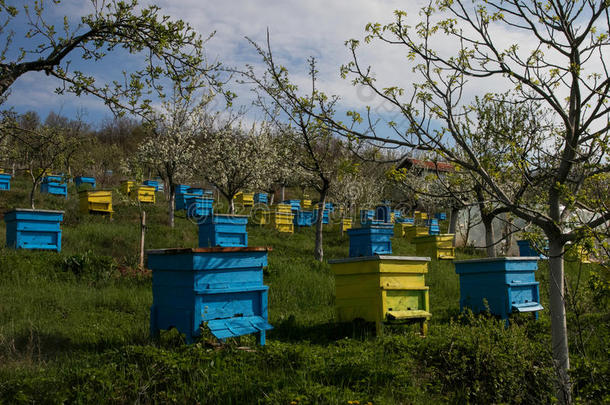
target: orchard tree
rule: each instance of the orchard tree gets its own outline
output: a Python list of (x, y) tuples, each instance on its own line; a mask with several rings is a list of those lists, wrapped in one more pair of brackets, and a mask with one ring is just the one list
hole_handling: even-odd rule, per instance
[(249, 130), (245, 130), (240, 123), (235, 123), (232, 119), (215, 128), (207, 124), (203, 142), (199, 143), (199, 150), (200, 164), (197, 172), (208, 182), (214, 185), (227, 200), (230, 208), (230, 213), (236, 213), (233, 199), (238, 192), (250, 189), (267, 189), (273, 177), (278, 160), (278, 148), (267, 124), (253, 125)]
[(202, 132), (202, 125), (210, 119), (206, 111), (206, 107), (213, 97), (211, 93), (200, 94), (195, 90), (199, 88), (197, 79), (193, 79), (193, 85), (188, 86), (189, 91), (181, 91), (176, 85), (172, 98), (163, 103), (162, 109), (148, 118), (152, 124), (150, 135), (140, 146), (136, 154), (136, 161), (149, 167), (153, 167), (166, 182), (169, 187), (169, 200), (168, 204), (169, 226), (174, 228), (175, 188), (178, 179), (192, 175), (199, 159), (196, 143)]
[[(510, 213), (542, 229), (549, 241), (550, 306), (553, 357), (558, 371), (558, 398), (561, 403), (571, 403), (570, 367), (564, 294), (564, 249), (567, 242), (574, 242), (595, 231), (610, 219), (610, 213), (573, 217), (576, 211), (596, 212), (581, 197), (583, 184), (591, 177), (610, 172), (608, 148), (610, 123), (610, 76), (603, 56), (610, 52), (610, 5), (607, 1), (561, 0), (534, 2), (520, 0), (486, 1), (436, 0), (420, 10), (418, 16), (411, 18), (403, 11), (396, 11), (394, 21), (387, 24), (371, 23), (367, 25), (365, 43), (379, 43), (404, 52), (406, 68), (413, 69), (414, 81), (406, 84), (382, 83), (385, 78), (376, 77), (373, 68), (362, 64), (358, 54), (361, 43), (357, 39), (346, 42), (353, 59), (340, 69), (343, 76), (372, 90), (381, 101), (394, 107), (404, 125), (396, 119), (388, 123), (392, 137), (373, 128), (362, 132), (333, 119), (334, 109), (324, 111), (325, 99), (313, 107), (303, 101), (298, 105), (340, 133), (353, 137), (434, 151), (444, 159), (476, 175), (485, 193), (494, 201), (509, 208)], [(529, 139), (506, 141), (506, 158), (515, 169), (511, 185), (505, 185), (487, 170), (481, 155), (471, 144), (470, 123), (477, 123), (469, 96), (492, 86), (497, 89), (496, 93), (512, 88), (516, 94), (514, 102), (538, 101), (554, 125), (536, 135), (544, 142), (533, 142)], [(365, 114), (350, 111), (349, 116), (354, 122), (376, 122), (369, 119), (370, 107)], [(514, 185), (525, 190), (521, 195), (512, 192)], [(509, 43), (513, 35), (520, 36), (519, 43)]]
[(332, 116), (339, 97), (328, 97), (317, 89), (317, 73), (316, 62), (314, 58), (309, 59), (308, 73), (310, 81), (310, 89), (303, 93), (290, 81), (287, 70), (275, 62), (270, 45), (268, 32), (266, 50), (249, 39), (265, 63), (265, 71), (260, 74), (255, 71), (254, 67), (248, 66), (245, 71), (240, 72), (248, 83), (254, 85), (258, 96), (257, 105), (261, 107), (271, 122), (292, 141), (297, 152), (294, 163), (300, 166), (310, 179), (309, 185), (319, 194), (319, 199), (314, 258), (323, 261), (323, 212), (330, 190), (337, 177), (337, 170), (345, 156), (346, 148), (325, 122), (315, 117), (309, 110), (313, 109), (322, 102), (328, 116)]
[[(138, 0), (110, 0), (104, 1), (90, 0), (90, 13), (73, 21), (67, 16), (57, 22), (50, 16), (61, 11), (61, 0), (47, 2), (27, 0), (12, 6), (9, 1), (0, 1), (0, 33), (4, 39), (0, 54), (0, 97), (5, 97), (15, 81), (28, 72), (43, 72), (58, 79), (60, 83), (56, 93), (89, 94), (98, 97), (116, 113), (130, 112), (140, 114), (151, 111), (150, 104), (153, 93), (163, 96), (162, 78), (167, 77), (176, 85), (190, 85), (193, 74), (204, 74), (208, 85), (216, 86), (220, 84), (216, 71), (218, 63), (207, 65), (203, 52), (204, 39), (189, 25), (181, 20), (174, 20), (162, 14), (162, 10), (156, 5), (142, 6)], [(101, 82), (96, 77), (88, 75), (79, 67), (75, 67), (76, 59), (81, 59), (77, 64), (98, 63), (107, 58), (111, 53), (125, 52), (140, 56), (143, 62), (139, 68), (109, 82)], [(23, 40), (13, 41), (17, 31), (26, 31)]]

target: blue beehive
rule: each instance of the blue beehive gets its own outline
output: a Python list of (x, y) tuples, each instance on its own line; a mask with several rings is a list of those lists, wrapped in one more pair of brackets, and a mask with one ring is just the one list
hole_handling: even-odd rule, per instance
[(90, 184), (91, 188), (95, 189), (96, 185), (96, 181), (94, 177), (90, 177), (78, 176), (74, 178), (75, 187), (76, 185), (77, 189), (79, 187), (83, 184)]
[(187, 217), (192, 218), (198, 218), (205, 217), (213, 215), (213, 199), (206, 198), (202, 195), (187, 195), (186, 202), (188, 207), (187, 212)]
[(199, 247), (246, 247), (248, 244), (246, 226), (248, 220), (248, 216), (238, 215), (222, 215), (216, 214), (204, 218), (199, 224)]
[(63, 219), (63, 211), (40, 210), (24, 209), (17, 209), (5, 213), (4, 218), (6, 225), (6, 243), (7, 247), (26, 249), (31, 249), (54, 250), (59, 252), (61, 249), (61, 229), (60, 224)]
[[(323, 210), (322, 219), (322, 224), (329, 224), (330, 217), (329, 215), (329, 211), (330, 210), (327, 209)], [(313, 209), (312, 214), (312, 224), (317, 222), (318, 214), (318, 209), (317, 207)]]
[(178, 185), (174, 185), (175, 193), (175, 199), (174, 203), (175, 207), (175, 210), (186, 210), (188, 207), (186, 202), (187, 194), (187, 190), (191, 187), (187, 185), (176, 184)]
[(395, 221), (397, 221), (402, 218), (402, 212), (399, 210), (395, 210), (393, 211), (394, 215)]
[(157, 191), (161, 191), (159, 189), (159, 182), (156, 180), (144, 180), (143, 183), (143, 185), (156, 188), (155, 189), (155, 193)]
[(429, 227), (429, 235), (439, 235), (440, 233), (440, 229), (438, 221), (438, 219), (434, 218), (430, 219), (425, 220), (425, 225)]
[(375, 254), (392, 254), (391, 238), (393, 235), (393, 227), (390, 225), (379, 225), (360, 228), (353, 228), (347, 230), (349, 237), (349, 257), (371, 256)]
[[(517, 242), (519, 250), (519, 256), (525, 257), (529, 257), (536, 256), (542, 259), (547, 259), (546, 255), (533, 247), (531, 241), (527, 240), (518, 240)], [(548, 251), (548, 240), (546, 245), (543, 251)]]
[(206, 326), (215, 337), (223, 339), (257, 332), (260, 345), (265, 345), (265, 331), (273, 328), (268, 322), (267, 304), (268, 287), (263, 285), (263, 269), (267, 264), (267, 248), (212, 248), (152, 250), (147, 252), (148, 258), (148, 268), (152, 269), (153, 302), (150, 319), (151, 336), (157, 336), (160, 330), (166, 330), (175, 327), (180, 332), (185, 334), (187, 343), (192, 343), (194, 338), (201, 335), (201, 327)]
[(381, 221), (385, 223), (390, 223), (391, 221), (391, 210), (389, 206), (385, 205), (380, 205), (376, 207), (375, 214), (375, 219)]
[(264, 193), (255, 193), (254, 196), (254, 203), (259, 204), (268, 204), (268, 194)]
[(313, 222), (314, 214), (312, 211), (307, 211), (299, 210), (294, 213), (293, 219), (293, 223), (295, 226), (304, 227), (308, 227), (312, 226)]
[(543, 309), (540, 303), (539, 286), (534, 274), (537, 269), (537, 263), (538, 257), (503, 257), (501, 258), (491, 258), (454, 261), (456, 273), (460, 276), (460, 307), (462, 311), (466, 307), (471, 308), (473, 312), (478, 313), (486, 310), (484, 302), (486, 299), (490, 312), (506, 320), (509, 314), (516, 312), (535, 312), (536, 320), (538, 316), (537, 311)]
[(331, 213), (335, 212), (334, 211), (334, 206), (332, 202), (328, 202), (326, 203), (325, 204), (325, 209), (326, 209)]
[(439, 220), (446, 220), (447, 218), (446, 213), (444, 212), (440, 212), (442, 213), (437, 213), (435, 214), (435, 218)]
[(41, 193), (46, 193), (54, 195), (59, 195), (63, 196), (67, 198), (67, 185), (64, 183), (62, 183), (62, 176), (47, 176), (43, 178), (41, 185), (41, 190), (40, 188)]
[(415, 223), (415, 222), (414, 218), (410, 217), (403, 217), (396, 219), (396, 221), (395, 222), (407, 224), (414, 225)]
[(363, 224), (367, 223), (374, 219), (375, 217), (375, 210), (361, 210), (360, 213), (360, 223)]
[(293, 212), (301, 209), (301, 201), (297, 199), (293, 199), (291, 200), (284, 200), (282, 203), (291, 205), (291, 209)]
[(10, 187), (11, 175), (6, 173), (0, 173), (0, 190), (10, 190)]
[(186, 190), (188, 194), (192, 194), (200, 196), (202, 196), (204, 195), (204, 191), (202, 188), (194, 187), (190, 187)]

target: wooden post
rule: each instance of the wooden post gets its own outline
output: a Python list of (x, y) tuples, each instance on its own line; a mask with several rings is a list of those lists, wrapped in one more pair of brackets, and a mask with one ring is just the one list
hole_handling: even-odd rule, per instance
[(145, 241), (146, 219), (146, 212), (142, 210), (141, 223), (141, 229), (140, 250), (140, 260), (139, 265), (140, 269), (144, 269), (144, 249)]

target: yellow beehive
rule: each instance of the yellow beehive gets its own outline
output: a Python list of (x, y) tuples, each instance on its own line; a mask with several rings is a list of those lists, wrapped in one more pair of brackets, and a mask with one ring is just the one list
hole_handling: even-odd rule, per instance
[(407, 231), (410, 227), (414, 227), (414, 225), (413, 224), (405, 223), (395, 223), (394, 231), (397, 236), (401, 237), (405, 237)]
[(428, 219), (428, 217), (427, 213), (418, 211), (416, 211), (415, 210), (414, 215), (416, 221), (420, 221)]
[(428, 288), (425, 284), (425, 277), (430, 259), (426, 257), (411, 257), (377, 255), (368, 257), (356, 257), (338, 260), (330, 260), (331, 268), (335, 276), (336, 298), (335, 302), (338, 321), (343, 322), (349, 322), (358, 318), (371, 322), (375, 322), (378, 336), (383, 333), (383, 323), (404, 323), (414, 321), (419, 322), (422, 335), (426, 333), (427, 321), (430, 317)]
[(404, 232), (405, 232), (404, 236), (408, 241), (412, 242), (415, 237), (418, 237), (425, 236), (429, 235), (429, 231), (428, 227), (424, 226), (409, 226), (404, 228)]
[(254, 193), (252, 192), (239, 192), (235, 195), (234, 199), (236, 204), (245, 207), (252, 207), (254, 204)]
[(121, 184), (120, 189), (123, 194), (128, 195), (129, 195), (131, 191), (135, 186), (136, 182), (135, 181), (131, 181), (127, 180), (129, 181), (122, 181)]
[(349, 229), (353, 228), (352, 227), (352, 219), (350, 218), (343, 218), (342, 221), (342, 231), (345, 232)]
[[(272, 211), (270, 217), (270, 225), (280, 232), (289, 233), (294, 233), (293, 215), (291, 212), (287, 213), (276, 211)], [(290, 205), (287, 206), (290, 207)]]
[(156, 203), (155, 186), (150, 186), (138, 185), (140, 186), (135, 186), (131, 189), (130, 196), (135, 199), (142, 203)]
[(112, 215), (113, 212), (112, 207), (112, 190), (83, 190), (79, 192), (79, 207), (81, 213), (88, 213), (92, 212), (105, 213)]
[(310, 210), (312, 205), (312, 200), (310, 199), (303, 199), (301, 202), (301, 203), (303, 210)]
[(286, 204), (280, 203), (273, 206), (274, 209), (272, 210), (275, 212), (281, 213), (292, 214), (292, 208), (290, 204)]
[(390, 214), (390, 219), (391, 223), (395, 223), (395, 214), (396, 213), (392, 212)]
[(254, 210), (253, 210), (250, 217), (250, 223), (258, 225), (265, 225), (270, 223), (270, 211)]
[(6, 171), (2, 168), (0, 168), (0, 174), (4, 174), (5, 172)]
[(436, 235), (420, 236), (413, 238), (412, 243), (416, 244), (416, 254), (419, 256), (428, 256), (437, 259), (455, 259), (455, 250), (453, 246), (454, 234), (442, 234), (440, 235)]
[(43, 174), (43, 170), (42, 168), (38, 168), (37, 170), (37, 174), (39, 175), (46, 176), (51, 176), (52, 174), (51, 170), (49, 169), (45, 169)]

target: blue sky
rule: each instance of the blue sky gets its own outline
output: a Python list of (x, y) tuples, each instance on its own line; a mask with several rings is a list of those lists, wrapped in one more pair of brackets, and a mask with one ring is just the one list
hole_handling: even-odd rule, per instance
[[(142, 4), (157, 4), (167, 15), (187, 21), (204, 36), (215, 30), (215, 35), (206, 46), (207, 55), (212, 60), (217, 59), (228, 65), (242, 67), (246, 64), (260, 66), (260, 58), (243, 37), (247, 36), (260, 43), (265, 42), (266, 30), (270, 30), (273, 49), (276, 59), (290, 70), (292, 80), (303, 87), (307, 85), (307, 58), (314, 55), (319, 61), (319, 87), (329, 94), (339, 94), (342, 99), (341, 110), (356, 109), (363, 111), (368, 104), (372, 110), (392, 119), (399, 117), (390, 111), (388, 105), (372, 97), (369, 91), (353, 87), (349, 81), (339, 78), (339, 67), (350, 60), (350, 55), (344, 44), (350, 38), (363, 39), (365, 25), (370, 22), (388, 23), (393, 20), (393, 10), (407, 8), (413, 19), (417, 19), (417, 11), (424, 3), (420, 1), (378, 0), (346, 0), (322, 1), (275, 0), (259, 1), (237, 0), (221, 2), (206, 0), (144, 0)], [(10, 95), (5, 105), (21, 112), (35, 110), (44, 118), (51, 110), (72, 118), (80, 112), (88, 122), (98, 123), (112, 114), (102, 102), (91, 96), (56, 95), (53, 90), (59, 85), (58, 81), (41, 73), (27, 73), (12, 86)], [(382, 87), (398, 84), (409, 89), (412, 76), (411, 68), (402, 49), (377, 43), (373, 46), (363, 46), (359, 52), (364, 65), (372, 64)], [(108, 55), (104, 61), (96, 63), (73, 57), (73, 66), (95, 76), (99, 81), (121, 79), (121, 71), (138, 65), (138, 57), (115, 52)], [(65, 14), (72, 23), (92, 11), (91, 2), (82, 0), (63, 0), (58, 6), (46, 1), (48, 9), (47, 18), (59, 24)], [(31, 46), (31, 41), (24, 38), (24, 15), (22, 11), (13, 25), (16, 32), (14, 47)], [(248, 87), (234, 85), (233, 89), (238, 95), (237, 105), (251, 106), (251, 93)], [(247, 118), (253, 122), (262, 118), (260, 113), (251, 107)], [(489, 91), (489, 87), (483, 83), (469, 90), (473, 94)], [(16, 5), (23, 4), (25, 0), (13, 0)], [(217, 104), (219, 109), (225, 107), (220, 100)]]

